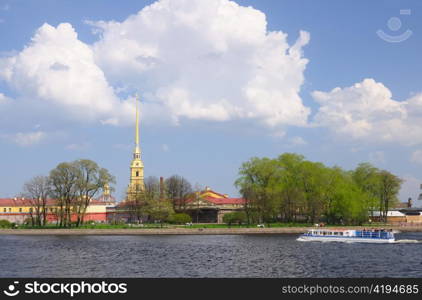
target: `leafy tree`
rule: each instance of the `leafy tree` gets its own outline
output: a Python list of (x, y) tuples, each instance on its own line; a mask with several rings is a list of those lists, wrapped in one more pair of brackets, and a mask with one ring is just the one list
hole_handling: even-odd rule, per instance
[(76, 205), (77, 201), (77, 191), (76, 187), (78, 179), (76, 170), (74, 164), (65, 162), (59, 164), (56, 168), (50, 171), (50, 178), (52, 186), (52, 194), (55, 199), (57, 199), (58, 211), (57, 210), (58, 222), (59, 227), (71, 227), (71, 211), (72, 207)]
[(385, 223), (387, 220), (387, 215), (388, 211), (392, 206), (398, 202), (397, 195), (400, 189), (403, 180), (399, 178), (388, 171), (383, 170), (379, 172), (379, 178), (380, 182), (379, 189), (380, 211)]
[(276, 174), (277, 170), (274, 167), (275, 165), (273, 160), (266, 158), (261, 159), (256, 157), (242, 164), (239, 173), (241, 175), (235, 183), (235, 185), (239, 188), (241, 193), (247, 200), (245, 209), (247, 212), (248, 219), (252, 216), (255, 222), (265, 222), (270, 221), (274, 217), (276, 209), (276, 203), (274, 195), (276, 191), (274, 188), (274, 181), (276, 178)]
[(98, 167), (98, 164), (93, 161), (85, 159), (81, 159), (73, 162), (72, 161), (73, 169), (76, 173), (76, 186), (75, 186), (77, 198), (77, 203), (76, 207), (77, 215), (76, 227), (84, 223), (84, 218), (91, 199), (93, 199), (95, 195), (107, 185), (111, 183), (115, 183), (115, 179), (106, 169)]
[(147, 210), (147, 212), (150, 218), (151, 219), (156, 222), (159, 222), (161, 227), (163, 226), (163, 222), (167, 222), (174, 213), (173, 207), (171, 202), (167, 200), (162, 200), (155, 198), (154, 198), (152, 199), (148, 199)]
[[(253, 158), (241, 165), (238, 178), (235, 183), (245, 200), (245, 217), (247, 222), (269, 222), (275, 220), (280, 220), (286, 222), (297, 221), (316, 222), (322, 220), (334, 224), (359, 224), (367, 220), (368, 212), (378, 207), (384, 216), (390, 207), (396, 201), (401, 182), (399, 178), (389, 172), (380, 170), (366, 163), (360, 165), (354, 170), (349, 172), (337, 167), (328, 167), (321, 163), (308, 161), (301, 155), (290, 153), (284, 153), (275, 159), (263, 158)], [(232, 223), (233, 216), (228, 215), (225, 220)]]
[(58, 225), (65, 227), (71, 227), (72, 223), (72, 216), (75, 212), (77, 216), (76, 227), (83, 223), (86, 210), (91, 200), (103, 187), (107, 184), (116, 182), (114, 178), (106, 169), (99, 167), (94, 161), (83, 159), (78, 161), (60, 163), (57, 167), (50, 171), (49, 179), (51, 183), (51, 194), (57, 201), (58, 208), (57, 215), (59, 220)]
[(379, 174), (380, 170), (368, 163), (362, 163), (357, 166), (357, 168), (351, 172), (353, 180), (359, 187), (363, 191), (368, 194), (367, 201), (367, 205), (369, 208), (371, 216), (373, 216), (373, 212), (380, 209), (379, 203), (379, 199), (380, 179)]

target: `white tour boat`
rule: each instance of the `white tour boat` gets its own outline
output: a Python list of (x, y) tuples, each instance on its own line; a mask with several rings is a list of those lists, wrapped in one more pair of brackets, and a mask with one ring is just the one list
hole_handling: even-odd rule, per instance
[(354, 242), (377, 243), (391, 243), (395, 242), (394, 234), (392, 230), (378, 229), (364, 229), (360, 230), (338, 229), (309, 229), (307, 232), (299, 236), (298, 241), (324, 241), (347, 242)]

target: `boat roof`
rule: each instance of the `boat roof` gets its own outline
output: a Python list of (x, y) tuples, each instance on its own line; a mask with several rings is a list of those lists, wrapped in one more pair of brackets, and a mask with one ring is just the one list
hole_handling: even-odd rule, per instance
[(311, 228), (308, 230), (313, 230), (328, 231), (347, 231), (354, 230), (356, 229), (352, 229), (336, 228)]
[(354, 231), (371, 230), (389, 230), (389, 228), (373, 228), (370, 227), (366, 228), (311, 228), (307, 230), (311, 231), (309, 230), (324, 231), (334, 231), (339, 232), (350, 231)]

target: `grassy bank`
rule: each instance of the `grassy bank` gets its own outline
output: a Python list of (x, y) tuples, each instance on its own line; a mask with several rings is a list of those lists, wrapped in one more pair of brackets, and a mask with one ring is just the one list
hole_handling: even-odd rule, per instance
[[(110, 230), (117, 229), (225, 229), (248, 228), (259, 228), (258, 224), (234, 224), (230, 225), (226, 224), (204, 223), (188, 225), (180, 225), (164, 223), (163, 225), (156, 223), (134, 224), (113, 224), (91, 223), (86, 223), (78, 227), (74, 226), (69, 228), (58, 227), (56, 224), (48, 224), (42, 227), (27, 225), (16, 225), (12, 228), (11, 226), (9, 229), (22, 230), (22, 229), (29, 230), (37, 229), (38, 230), (52, 230), (65, 229), (70, 230), (93, 229), (106, 229)], [(314, 224), (302, 223), (268, 223), (264, 224), (264, 228), (305, 228), (314, 227)], [(325, 225), (324, 228), (331, 228), (342, 227), (346, 228), (367, 227), (379, 228), (386, 227), (391, 227), (391, 225), (380, 223), (373, 223), (371, 224), (364, 224), (360, 226), (332, 225)]]
[[(41, 230), (46, 229), (50, 230), (59, 229), (79, 230), (82, 229), (146, 229), (160, 229), (165, 228), (169, 229), (174, 228), (195, 229), (214, 228), (221, 229), (228, 228), (226, 229), (245, 228), (258, 228), (258, 224), (238, 224), (234, 225), (220, 224), (212, 224), (208, 223), (187, 225), (166, 224), (156, 224), (152, 223), (140, 224), (105, 224), (97, 223), (91, 224), (87, 223), (79, 226), (80, 227), (63, 228), (56, 226), (58, 225), (50, 224), (42, 227), (27, 225), (18, 225), (13, 229), (37, 229)], [(275, 228), (298, 227), (311, 227), (313, 224), (295, 223), (271, 223), (263, 225), (266, 228)]]

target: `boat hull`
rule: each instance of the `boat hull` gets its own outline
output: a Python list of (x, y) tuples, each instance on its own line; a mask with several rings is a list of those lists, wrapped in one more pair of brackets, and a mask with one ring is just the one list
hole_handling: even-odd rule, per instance
[(334, 237), (327, 236), (321, 237), (323, 236), (311, 236), (307, 235), (309, 236), (301, 236), (296, 240), (299, 241), (308, 241), (329, 242), (338, 242), (359, 243), (394, 243), (395, 239), (368, 238), (354, 237), (338, 237), (332, 236)]

